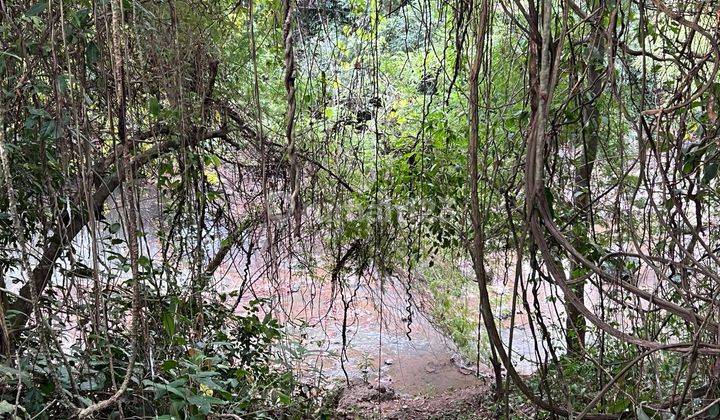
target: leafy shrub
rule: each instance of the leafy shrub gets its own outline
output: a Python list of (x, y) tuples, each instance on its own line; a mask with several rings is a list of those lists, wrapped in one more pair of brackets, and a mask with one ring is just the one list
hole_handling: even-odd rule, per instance
[[(244, 418), (283, 417), (298, 417), (319, 414), (322, 409), (317, 403), (317, 390), (298, 381), (290, 368), (290, 362), (279, 357), (276, 346), (284, 334), (279, 323), (269, 315), (261, 316), (261, 301), (253, 301), (246, 307), (244, 315), (237, 315), (220, 302), (206, 303), (203, 318), (202, 336), (198, 336), (196, 319), (168, 312), (168, 306), (161, 306), (154, 312), (160, 312), (161, 323), (147, 322), (151, 327), (140, 340), (139, 357), (132, 374), (130, 385), (119, 406), (113, 407), (105, 414), (113, 418), (121, 413), (126, 417), (138, 416), (168, 419), (200, 419), (215, 414), (235, 414)], [(80, 408), (111, 396), (126, 374), (132, 344), (126, 335), (110, 331), (111, 342), (97, 336), (89, 337), (90, 346), (72, 345), (59, 352), (51, 345), (49, 363), (36, 336), (27, 337), (26, 346), (18, 350), (20, 357), (13, 364), (0, 366), (0, 413), (17, 417), (47, 419), (72, 417), (77, 411), (70, 404)]]

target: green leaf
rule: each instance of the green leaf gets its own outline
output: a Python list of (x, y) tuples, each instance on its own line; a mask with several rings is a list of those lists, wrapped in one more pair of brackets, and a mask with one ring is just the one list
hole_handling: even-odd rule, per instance
[(718, 162), (712, 162), (708, 164), (705, 167), (702, 179), (702, 183), (707, 184), (708, 184), (717, 176), (718, 170), (719, 165)]
[(146, 268), (150, 268), (152, 265), (151, 260), (146, 256), (140, 256), (138, 259), (138, 264), (143, 267)]
[(281, 404), (285, 405), (289, 405), (291, 402), (291, 397), (288, 395), (281, 392), (278, 392), (278, 399)]
[(91, 41), (87, 44), (85, 54), (87, 63), (90, 64), (95, 64), (98, 60), (100, 56), (100, 52), (95, 42)]
[(686, 159), (686, 160), (682, 167), (682, 172), (685, 174), (689, 174), (693, 172), (695, 168), (695, 165), (694, 160), (690, 159)]
[(220, 373), (219, 372), (209, 371), (203, 371), (188, 375), (193, 379), (197, 379), (208, 378), (220, 375)]
[(115, 234), (116, 233), (120, 230), (121, 226), (119, 222), (118, 224), (117, 222), (111, 224), (108, 229), (111, 234)]
[(555, 217), (554, 202), (554, 195), (549, 187), (545, 187), (545, 193), (549, 209), (550, 214), (554, 219)]
[(213, 397), (205, 395), (193, 395), (187, 398), (188, 402), (198, 407), (201, 413), (206, 415), (210, 413), (212, 409), (212, 405), (218, 405), (227, 404), (227, 402), (223, 400)]
[(148, 102), (148, 107), (150, 114), (154, 117), (158, 117), (160, 114), (161, 109), (159, 101), (156, 97), (152, 97)]
[(175, 332), (175, 321), (174, 314), (168, 311), (164, 311), (162, 315), (162, 323), (165, 330), (170, 338), (174, 336)]
[(43, 1), (39, 1), (41, 2), (36, 3), (28, 9), (25, 15), (29, 17), (36, 16), (40, 14), (45, 10), (47, 6), (47, 2)]
[(11, 404), (7, 401), (2, 400), (4, 401), (0, 401), (0, 414), (7, 414), (11, 413), (15, 411), (15, 405)]
[(720, 414), (720, 404), (716, 402), (712, 406), (708, 411), (708, 414), (709, 418), (717, 418)]
[(165, 394), (169, 393), (177, 396), (185, 400), (185, 394), (176, 386), (184, 385), (186, 381), (182, 380), (174, 381), (169, 384), (162, 384), (153, 382), (149, 380), (146, 380), (142, 383), (147, 386), (146, 390), (155, 390), (155, 400), (162, 398)]
[(178, 362), (176, 360), (170, 359), (171, 360), (167, 360), (162, 363), (161, 367), (164, 371), (168, 372), (174, 368), (178, 366)]
[(11, 380), (15, 379), (20, 378), (22, 382), (26, 384), (30, 384), (33, 378), (28, 373), (20, 371), (20, 370), (6, 366), (0, 366), (0, 374), (6, 376)]
[(106, 379), (104, 374), (100, 373), (95, 377), (91, 377), (86, 381), (79, 383), (79, 388), (84, 391), (98, 391), (104, 389)]
[(630, 400), (626, 399), (621, 399), (617, 401), (608, 406), (610, 412), (615, 413), (621, 413), (625, 411), (630, 405)]

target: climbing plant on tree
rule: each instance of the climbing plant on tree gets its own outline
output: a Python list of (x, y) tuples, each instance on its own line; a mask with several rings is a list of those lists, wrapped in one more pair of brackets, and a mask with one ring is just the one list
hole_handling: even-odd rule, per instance
[[(596, 418), (718, 415), (718, 304), (718, 132), (719, 8), (713, 2), (644, 0), (433, 1), (361, 0), (284, 1), (0, 0), (0, 123), (0, 333), (2, 413), (22, 417), (162, 416), (318, 416), (324, 408), (293, 356), (306, 339), (289, 333), (339, 315), (342, 367), (347, 381), (349, 331), (361, 286), (376, 292), (379, 309), (378, 361), (383, 359), (386, 295), (393, 286), (402, 295), (403, 331), (410, 339), (425, 301), (441, 326), (475, 359), (477, 374), (486, 359), (494, 368), (496, 397), (510, 417), (515, 394), (553, 415)], [(464, 309), (478, 329), (469, 336), (441, 318), (464, 303), (457, 299), (435, 299), (427, 278), (434, 266), (459, 271), (467, 262), (473, 269), (467, 280), (476, 306)], [(306, 320), (292, 296), (300, 278), (330, 290), (324, 307)], [(517, 330), (526, 329), (534, 373), (530, 379), (518, 373)], [(228, 286), (225, 274), (231, 271), (241, 280)]]

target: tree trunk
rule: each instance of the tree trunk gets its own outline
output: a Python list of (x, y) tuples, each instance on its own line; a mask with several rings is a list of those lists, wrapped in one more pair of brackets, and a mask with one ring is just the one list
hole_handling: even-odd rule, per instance
[[(585, 74), (587, 95), (581, 95), (582, 128), (578, 146), (580, 154), (576, 159), (574, 181), (573, 204), (576, 214), (575, 224), (573, 228), (573, 246), (578, 250), (587, 249), (590, 242), (591, 221), (592, 217), (590, 202), (591, 198), (590, 185), (600, 137), (599, 132), (600, 115), (597, 102), (603, 90), (604, 62), (604, 37), (599, 28), (602, 13), (596, 13), (592, 23), (595, 30), (591, 38), (590, 45), (585, 54), (587, 59), (581, 72)], [(566, 325), (567, 330), (566, 341), (568, 353), (575, 354), (581, 351), (585, 344), (586, 329), (586, 321), (582, 314), (572, 305), (566, 302), (566, 310), (567, 314)], [(584, 282), (572, 284), (571, 288), (580, 300), (584, 299), (585, 286)], [(571, 280), (575, 280), (585, 274), (578, 264), (571, 263)], [(588, 5), (591, 11), (597, 7), (604, 8), (603, 0), (596, 4), (596, 0), (589, 0)]]

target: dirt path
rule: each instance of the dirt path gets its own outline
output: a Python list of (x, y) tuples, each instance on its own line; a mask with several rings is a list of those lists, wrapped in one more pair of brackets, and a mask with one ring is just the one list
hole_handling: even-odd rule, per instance
[[(406, 293), (401, 284), (386, 282), (382, 300), (382, 314), (380, 308), (379, 284), (358, 278), (350, 287), (357, 287), (354, 297), (355, 304), (349, 321), (346, 368), (351, 386), (343, 382), (344, 376), (338, 358), (324, 360), (331, 366), (325, 373), (340, 379), (345, 387), (338, 404), (336, 415), (347, 418), (489, 418), (488, 399), (491, 394), (488, 368), (481, 363), (479, 378), (475, 367), (465, 361), (454, 343), (441, 332), (424, 313), (419, 302), (414, 302), (412, 320), (409, 326)], [(327, 350), (339, 352), (342, 346), (335, 338), (341, 335), (343, 310), (338, 309), (326, 322), (310, 329), (319, 340), (330, 338)], [(416, 290), (416, 299), (422, 299)]]
[(450, 390), (431, 396), (422, 395), (418, 396), (402, 396), (395, 394), (390, 390), (379, 390), (375, 388), (358, 384), (345, 390), (340, 399), (337, 414), (342, 418), (427, 419), (447, 418), (452, 419), (488, 419), (496, 417), (492, 408), (492, 391), (489, 386), (483, 384), (454, 390)]

